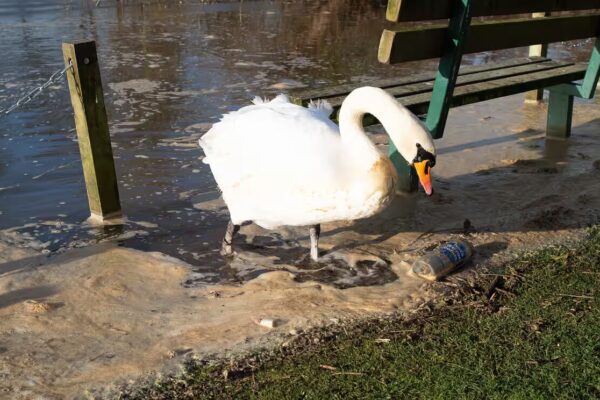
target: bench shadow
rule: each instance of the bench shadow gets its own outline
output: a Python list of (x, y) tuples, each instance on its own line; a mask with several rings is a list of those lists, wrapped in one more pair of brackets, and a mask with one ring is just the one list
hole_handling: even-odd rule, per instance
[(43, 285), (30, 288), (19, 289), (2, 294), (0, 294), (0, 309), (5, 308), (17, 303), (20, 303), (27, 300), (38, 300), (46, 298), (53, 295), (57, 293), (57, 291), (54, 286), (47, 285)]
[(6, 262), (0, 264), (0, 277), (6, 276), (18, 273), (23, 270), (30, 269), (37, 267), (43, 264), (48, 257), (41, 254)]

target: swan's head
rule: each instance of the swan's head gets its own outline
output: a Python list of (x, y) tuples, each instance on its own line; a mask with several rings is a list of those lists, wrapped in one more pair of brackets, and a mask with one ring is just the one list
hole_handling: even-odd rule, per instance
[(411, 166), (416, 170), (420, 183), (427, 195), (433, 194), (431, 170), (436, 165), (436, 149), (432, 138), (428, 130), (418, 117), (417, 117), (399, 103), (395, 102), (394, 106), (395, 112), (391, 118), (388, 118), (388, 124), (389, 128), (385, 127), (387, 132), (398, 151), (407, 162)]
[(415, 169), (417, 173), (420, 183), (425, 191), (427, 195), (433, 194), (432, 180), (431, 175), (431, 170), (435, 165), (436, 162), (435, 149), (433, 149), (433, 152), (427, 150), (419, 143), (416, 144), (417, 149), (417, 153), (415, 157), (412, 162), (412, 165)]

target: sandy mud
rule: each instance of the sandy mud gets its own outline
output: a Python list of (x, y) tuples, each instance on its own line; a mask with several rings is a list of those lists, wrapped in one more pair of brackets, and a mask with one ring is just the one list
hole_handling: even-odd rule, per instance
[(275, 319), (273, 331), (279, 338), (292, 330), (302, 330), (315, 325), (364, 315), (370, 312), (383, 312), (409, 308), (411, 304), (422, 301), (418, 288), (424, 284), (417, 279), (405, 277), (402, 264), (393, 264), (394, 269), (402, 278), (373, 290), (363, 287), (343, 290), (313, 282), (297, 282), (291, 273), (282, 271), (266, 273), (241, 286), (211, 286), (189, 289), (181, 285), (191, 271), (186, 264), (158, 253), (149, 253), (108, 245), (74, 250), (50, 260), (14, 250), (11, 261), (3, 261), (0, 279), (0, 326), (1, 392), (9, 398), (29, 398), (42, 394), (47, 398), (63, 398), (81, 394), (86, 389), (174, 365), (186, 357), (217, 353), (234, 348), (248, 348), (259, 343), (271, 330), (260, 325), (260, 319)]

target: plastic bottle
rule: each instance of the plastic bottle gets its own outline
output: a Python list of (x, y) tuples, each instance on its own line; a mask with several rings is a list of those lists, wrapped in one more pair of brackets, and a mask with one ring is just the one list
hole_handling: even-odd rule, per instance
[(473, 247), (467, 240), (450, 241), (438, 247), (434, 250), (415, 261), (412, 266), (412, 272), (424, 279), (432, 281), (437, 280), (446, 275), (459, 266), (467, 262), (472, 256), (474, 252)]

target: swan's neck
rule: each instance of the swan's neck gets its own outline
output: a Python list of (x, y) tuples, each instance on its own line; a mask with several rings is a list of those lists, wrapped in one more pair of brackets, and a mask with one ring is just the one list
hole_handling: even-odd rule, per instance
[(367, 136), (363, 126), (363, 116), (370, 112), (355, 98), (349, 96), (344, 101), (340, 110), (339, 117), (339, 125), (342, 142), (345, 149), (350, 152), (361, 156), (360, 160), (355, 161), (373, 162), (381, 156), (380, 152)]
[(364, 87), (355, 90), (349, 94), (342, 105), (339, 116), (340, 133), (344, 144), (350, 148), (370, 154), (374, 151), (380, 155), (377, 149), (367, 136), (363, 128), (362, 121), (365, 114), (371, 114), (379, 120), (402, 156), (410, 163), (415, 157), (417, 152), (417, 142), (428, 150), (433, 151), (433, 143), (427, 131), (418, 119), (390, 95), (381, 89), (370, 87)]

